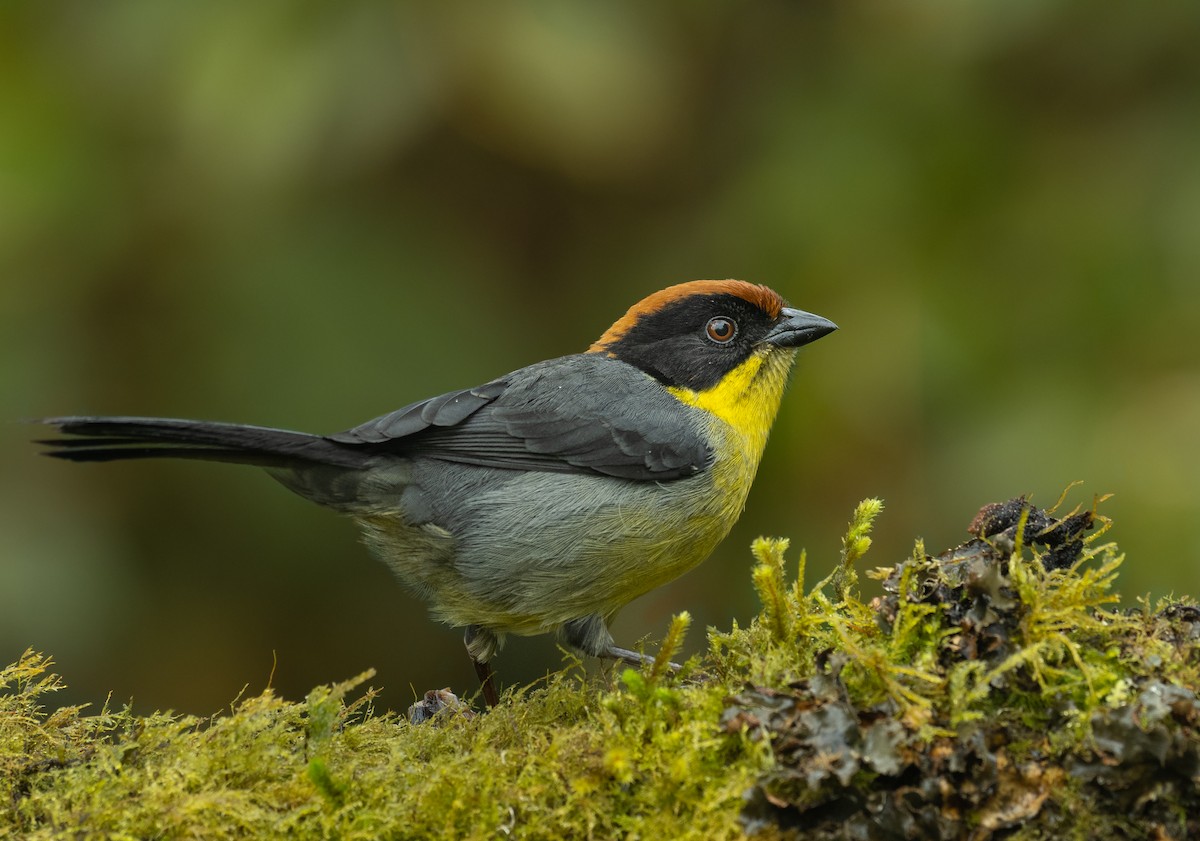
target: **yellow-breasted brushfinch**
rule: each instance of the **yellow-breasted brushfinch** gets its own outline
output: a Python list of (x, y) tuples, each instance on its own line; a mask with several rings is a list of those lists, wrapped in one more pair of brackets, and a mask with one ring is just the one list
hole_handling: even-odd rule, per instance
[(531, 365), (479, 386), (420, 401), (339, 434), (317, 435), (260, 427), (188, 420), (123, 417), (61, 417), (42, 420), (71, 436), (45, 442), (54, 457), (75, 461), (178, 457), (257, 465), (297, 494), (348, 515), (361, 526), (367, 544), (441, 621), (466, 628), (466, 646), (483, 682), (488, 703), (496, 701), (489, 663), (509, 633), (528, 635), (552, 631), (585, 654), (640, 663), (643, 656), (616, 646), (607, 625), (622, 605), (698, 565), (729, 531), (743, 509), (798, 348), (837, 329), (830, 320), (786, 306), (780, 295), (763, 286), (727, 280), (684, 283), (656, 292), (635, 305), (585, 351)]

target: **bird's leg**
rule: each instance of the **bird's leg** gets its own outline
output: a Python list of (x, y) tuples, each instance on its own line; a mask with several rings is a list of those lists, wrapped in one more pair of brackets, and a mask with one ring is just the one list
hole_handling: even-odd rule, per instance
[(476, 673), (479, 678), (484, 699), (488, 708), (495, 708), (499, 702), (498, 693), (495, 684), (495, 673), (489, 662), (472, 660)]
[(496, 707), (500, 701), (496, 686), (495, 673), (490, 664), (490, 660), (502, 645), (502, 640), (494, 632), (477, 625), (467, 626), (464, 641), (469, 655), (481, 684), (481, 688), (485, 703), (490, 708)]
[[(586, 654), (599, 658), (617, 660), (635, 667), (652, 664), (655, 658), (617, 646), (608, 629), (605, 618), (597, 613), (592, 615), (567, 622), (561, 628), (559, 633), (563, 641)], [(675, 672), (682, 667), (674, 662), (667, 665)]]

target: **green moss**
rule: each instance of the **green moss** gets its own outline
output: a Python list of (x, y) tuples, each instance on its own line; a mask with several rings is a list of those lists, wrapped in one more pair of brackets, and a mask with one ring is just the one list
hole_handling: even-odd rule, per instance
[(718, 728), (724, 694), (704, 685), (684, 685), (668, 670), (624, 673), (618, 689), (592, 687), (576, 668), (550, 678), (545, 685), (508, 693), (500, 708), (484, 716), (452, 712), (420, 727), (392, 714), (376, 715), (361, 701), (344, 703), (362, 680), (314, 691), (305, 703), (287, 703), (267, 693), (238, 703), (231, 713), (206, 721), (184, 716), (135, 716), (129, 710), (86, 717), (77, 709), (46, 712), (46, 693), (59, 685), (46, 658), (30, 652), (3, 673), (4, 695), (0, 696), (0, 802), (14, 806), (0, 813), (0, 835), (51, 839), (82, 825), (89, 833), (134, 838), (218, 838), (274, 836), (361, 838), (491, 838), (508, 833), (525, 838), (612, 837), (627, 834), (716, 838), (737, 836), (741, 796), (769, 760), (769, 751), (745, 738), (728, 739)]
[(732, 838), (749, 829), (804, 838), (988, 837), (1147, 838), (1195, 834), (1200, 768), (1200, 608), (1179, 599), (1119, 612), (1113, 591), (1122, 556), (1087, 530), (1103, 519), (1085, 511), (1057, 520), (1019, 500), (982, 511), (975, 540), (933, 558), (920, 545), (903, 563), (869, 573), (883, 581), (884, 595), (867, 603), (858, 595), (856, 566), (870, 545), (869, 530), (882, 505), (870, 499), (855, 511), (835, 573), (810, 590), (804, 585), (804, 553), (795, 568), (786, 561), (787, 541), (755, 541), (751, 576), (763, 606), (748, 626), (709, 632), (708, 652), (675, 670), (670, 663), (690, 623), (685, 613), (673, 620), (652, 665), (589, 681), (576, 663), (537, 685), (507, 692), (499, 708), (481, 716), (454, 702), (424, 724), (372, 709), (371, 673), (315, 690), (300, 704), (270, 694), (238, 701), (229, 713), (209, 719), (108, 709), (52, 708), (53, 693), (62, 686), (48, 658), (30, 651), (0, 674), (0, 837), (54, 838), (68, 832), (115, 838), (497, 838)]

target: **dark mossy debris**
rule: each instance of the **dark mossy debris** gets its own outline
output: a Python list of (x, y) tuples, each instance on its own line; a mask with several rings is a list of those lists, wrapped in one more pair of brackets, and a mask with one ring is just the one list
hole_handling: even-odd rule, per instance
[[(892, 569), (879, 571), (886, 594), (869, 605), (876, 629), (850, 629), (854, 616), (867, 621), (863, 606), (850, 598), (838, 607), (853, 645), (817, 652), (812, 673), (783, 687), (751, 687), (733, 697), (723, 717), (728, 730), (754, 732), (769, 740), (777, 763), (752, 788), (743, 817), (748, 828), (789, 827), (801, 838), (901, 839), (1016, 838), (1200, 838), (1200, 704), (1195, 691), (1200, 659), (1200, 610), (1182, 601), (1122, 612), (1111, 607), (1118, 557), (1112, 544), (1091, 549), (1084, 534), (1098, 522), (1093, 511), (1075, 512), (1059, 521), (1020, 498), (981, 509), (970, 530), (977, 538), (933, 559), (921, 553)], [(1022, 543), (1034, 544), (1032, 559), (1022, 552)]]
[(405, 715), (375, 713), (365, 676), (314, 691), (301, 703), (284, 702), (268, 691), (208, 720), (162, 713), (48, 707), (59, 682), (48, 659), (30, 651), (0, 674), (0, 838), (106, 837), (111, 838), (736, 838), (748, 832), (766, 838), (1154, 839), (1200, 837), (1200, 607), (1179, 599), (1121, 612), (1113, 588), (1121, 559), (1113, 545), (1098, 542), (1108, 523), (1089, 509), (1058, 519), (1020, 499), (984, 508), (971, 526), (974, 540), (934, 558), (918, 547), (909, 560), (871, 573), (883, 583), (883, 595), (868, 602), (858, 595), (857, 569), (881, 504), (871, 499), (857, 509), (833, 575), (806, 591), (802, 552), (797, 574), (785, 569), (786, 541), (755, 541), (753, 581), (764, 607), (746, 628), (709, 632), (708, 650), (675, 673), (669, 665), (688, 626), (686, 615), (675, 618), (652, 666), (590, 679), (575, 665), (533, 687), (508, 691), (498, 709), (479, 716), (447, 691), (430, 693)]

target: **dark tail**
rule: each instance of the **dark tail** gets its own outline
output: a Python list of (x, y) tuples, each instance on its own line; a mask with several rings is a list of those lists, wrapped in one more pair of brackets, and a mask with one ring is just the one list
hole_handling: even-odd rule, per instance
[(170, 457), (247, 464), (268, 468), (296, 468), (318, 465), (355, 469), (366, 466), (370, 456), (359, 449), (332, 441), (322, 436), (256, 426), (179, 419), (124, 417), (59, 417), (42, 419), (37, 422), (56, 428), (69, 437), (40, 440), (47, 448), (45, 455), (77, 462), (94, 462), (141, 458)]

